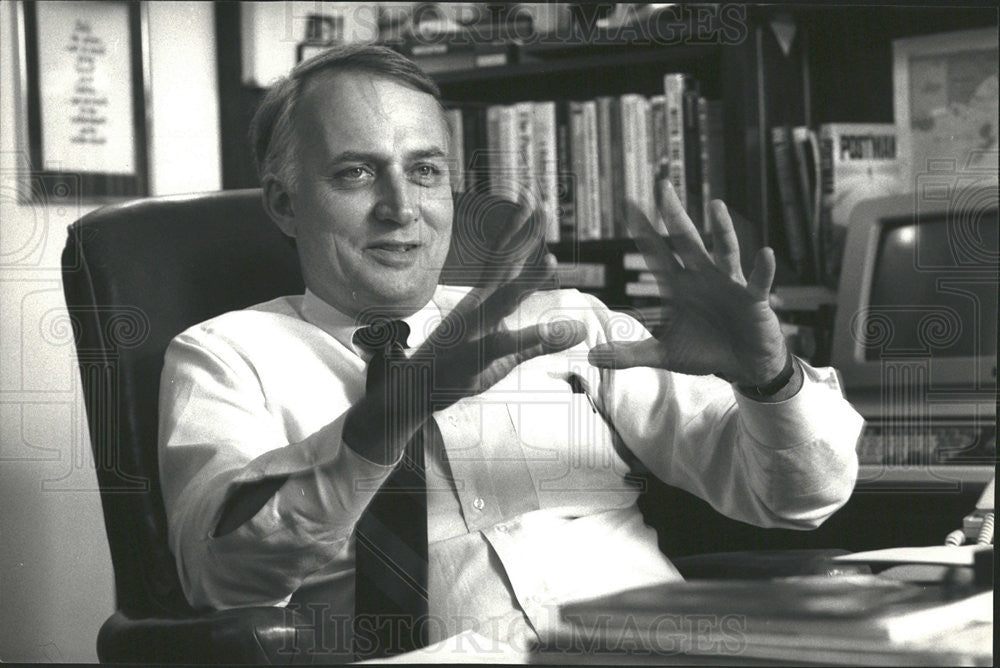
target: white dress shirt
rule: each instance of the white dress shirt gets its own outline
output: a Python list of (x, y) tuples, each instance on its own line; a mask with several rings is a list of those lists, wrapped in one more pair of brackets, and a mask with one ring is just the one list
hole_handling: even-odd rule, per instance
[[(624, 478), (629, 466), (616, 449), (614, 431), (637, 458), (662, 480), (696, 494), (726, 515), (766, 527), (815, 528), (850, 497), (858, 468), (854, 449), (863, 421), (844, 399), (835, 371), (804, 366), (804, 385), (794, 397), (779, 403), (757, 403), (714, 376), (696, 377), (647, 368), (607, 371), (587, 364), (588, 349), (607, 340), (638, 340), (650, 336), (638, 322), (575, 290), (535, 293), (503, 322), (511, 331), (546, 320), (575, 319), (587, 325), (587, 340), (566, 351), (529, 360), (492, 388), (436, 413), (445, 451), (428, 453), (429, 585), (432, 641), (473, 627), (486, 636), (511, 639), (551, 623), (552, 604), (681, 577), (657, 547), (655, 531), (645, 525), (636, 504), (638, 490)], [(296, 603), (337, 622), (339, 637), (325, 642), (347, 648), (353, 602), (353, 526), (391, 468), (365, 460), (341, 442), (344, 413), (364, 392), (367, 361), (351, 340), (357, 324), (309, 291), (210, 319), (178, 335), (167, 349), (160, 396), (160, 469), (171, 543), (186, 596), (196, 609)], [(279, 475), (291, 477), (251, 520), (224, 536), (214, 535), (224, 501), (239, 484)], [(430, 304), (410, 317), (410, 349), (416, 348), (469, 289), (440, 286)], [(567, 378), (577, 373), (586, 392), (573, 392)]]

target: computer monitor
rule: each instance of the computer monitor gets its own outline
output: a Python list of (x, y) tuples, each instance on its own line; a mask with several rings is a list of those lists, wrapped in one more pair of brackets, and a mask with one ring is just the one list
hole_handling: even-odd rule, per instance
[(997, 375), (998, 228), (997, 187), (956, 189), (944, 185), (923, 187), (920, 192), (868, 200), (858, 204), (851, 217), (847, 233), (832, 343), (832, 361), (843, 377), (849, 396), (866, 403), (893, 390), (995, 400)]
[(832, 341), (832, 362), (842, 375), (848, 398), (869, 423), (857, 449), (862, 466), (859, 481), (878, 485), (902, 483), (950, 485), (953, 480), (988, 481), (995, 464), (997, 377), (998, 259), (998, 197), (996, 187), (958, 188), (932, 181), (915, 193), (873, 199), (859, 203), (853, 211), (847, 232)]

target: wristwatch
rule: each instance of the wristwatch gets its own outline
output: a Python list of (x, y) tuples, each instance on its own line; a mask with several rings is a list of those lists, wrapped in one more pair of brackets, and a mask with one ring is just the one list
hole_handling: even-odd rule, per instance
[(757, 399), (770, 397), (782, 390), (790, 381), (794, 375), (795, 367), (794, 358), (788, 350), (785, 363), (782, 369), (774, 379), (762, 385), (749, 385), (737, 384), (737, 389), (746, 396)]

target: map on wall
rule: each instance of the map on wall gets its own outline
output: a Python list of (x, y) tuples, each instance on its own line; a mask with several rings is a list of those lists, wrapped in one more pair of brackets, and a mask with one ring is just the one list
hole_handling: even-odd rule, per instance
[(997, 32), (995, 28), (932, 35), (896, 40), (893, 45), (895, 57), (894, 72), (897, 131), (900, 135), (900, 156), (904, 173), (909, 172), (908, 184), (913, 187), (921, 174), (936, 173), (996, 181), (998, 165), (998, 61)]
[(997, 168), (998, 128), (998, 49), (914, 58), (910, 60), (910, 117), (914, 164), (917, 169), (926, 165), (928, 159), (957, 157), (959, 169)]

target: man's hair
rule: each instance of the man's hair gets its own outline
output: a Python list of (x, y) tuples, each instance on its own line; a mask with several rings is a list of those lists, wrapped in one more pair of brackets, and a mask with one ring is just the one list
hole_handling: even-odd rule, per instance
[(294, 127), (294, 119), (298, 103), (310, 80), (324, 73), (357, 72), (388, 78), (431, 95), (440, 103), (440, 90), (434, 81), (412, 61), (388, 47), (372, 45), (345, 45), (331, 48), (296, 65), (289, 73), (272, 84), (265, 95), (252, 120), (250, 132), (259, 177), (263, 180), (266, 175), (274, 175), (289, 188), (294, 188), (297, 177), (296, 153), (298, 140)]

